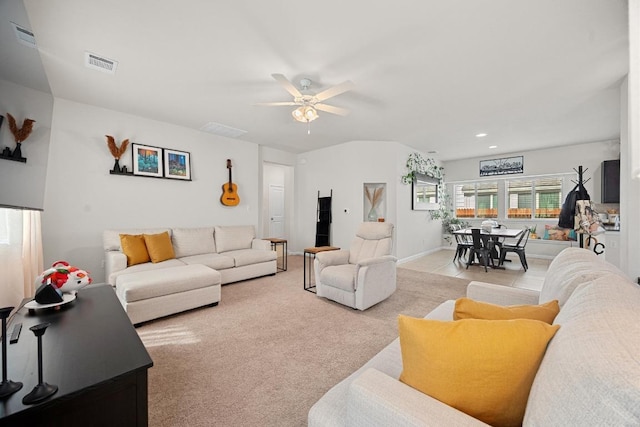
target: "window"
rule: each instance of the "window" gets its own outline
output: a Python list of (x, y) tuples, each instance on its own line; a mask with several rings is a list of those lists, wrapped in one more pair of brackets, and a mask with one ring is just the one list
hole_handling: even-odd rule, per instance
[(454, 185), (454, 200), (457, 218), (498, 218), (498, 185), (497, 181), (462, 184)]
[(559, 216), (562, 204), (562, 183), (563, 181), (561, 177), (544, 177), (540, 178), (527, 180), (508, 180), (506, 187), (508, 204), (507, 211), (507, 218), (558, 218)]

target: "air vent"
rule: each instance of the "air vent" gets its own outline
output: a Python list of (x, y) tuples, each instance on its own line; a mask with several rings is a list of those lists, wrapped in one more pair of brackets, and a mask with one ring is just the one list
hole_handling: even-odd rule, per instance
[(107, 73), (111, 74), (115, 74), (118, 62), (89, 52), (85, 52), (85, 66), (89, 68), (101, 71)]
[(247, 133), (247, 131), (242, 130), (227, 126), (217, 123), (213, 122), (209, 122), (199, 129), (213, 134), (233, 138), (237, 138)]
[(32, 48), (37, 48), (34, 34), (29, 30), (11, 21), (18, 42), (22, 44)]

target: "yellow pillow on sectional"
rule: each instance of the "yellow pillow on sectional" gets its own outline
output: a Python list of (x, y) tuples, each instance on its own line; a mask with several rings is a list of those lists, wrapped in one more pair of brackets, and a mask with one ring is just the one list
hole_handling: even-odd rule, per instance
[(127, 258), (127, 266), (129, 266), (149, 262), (150, 258), (147, 249), (143, 235), (136, 235), (120, 234), (121, 247), (123, 252)]
[(144, 239), (152, 262), (155, 263), (175, 258), (175, 254), (170, 237), (167, 231), (162, 233), (150, 235), (145, 234)]
[(552, 324), (560, 309), (557, 299), (544, 304), (536, 305), (523, 305), (503, 306), (477, 301), (467, 298), (460, 298), (455, 302), (454, 320), (474, 318), (474, 319), (497, 320), (525, 319), (538, 320)]
[(398, 321), (403, 367), (400, 381), (450, 406), (493, 426), (504, 426), (521, 425), (531, 385), (544, 355), (547, 345), (558, 329), (558, 325), (552, 326), (540, 321), (526, 319), (508, 320), (491, 320), (469, 319), (451, 322), (421, 319), (400, 315)]

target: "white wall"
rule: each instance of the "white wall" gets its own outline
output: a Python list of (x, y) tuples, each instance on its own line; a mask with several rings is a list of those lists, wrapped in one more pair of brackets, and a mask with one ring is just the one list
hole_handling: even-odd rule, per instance
[[(57, 98), (54, 102), (52, 127), (43, 218), (43, 238), (45, 266), (61, 259), (88, 270), (96, 282), (104, 280), (102, 241), (102, 231), (111, 228), (138, 227), (178, 227), (251, 224), (258, 227), (259, 202), (258, 149), (257, 144), (216, 136), (195, 130)], [(118, 142), (128, 137), (132, 142), (187, 151), (191, 154), (192, 182), (155, 178), (109, 175), (114, 161), (107, 148), (105, 134), (113, 135)], [(241, 201), (237, 207), (225, 207), (219, 201), (224, 183), (228, 181), (226, 158), (233, 160), (233, 180), (237, 185)], [(120, 165), (132, 170), (130, 147), (120, 161)]]
[(401, 183), (400, 177), (406, 173), (405, 165), (408, 155), (415, 150), (396, 142), (354, 141), (298, 155), (296, 170), (296, 211), (297, 217), (294, 241), (289, 244), (293, 251), (301, 252), (304, 248), (314, 246), (318, 190), (321, 197), (329, 195), (333, 189), (332, 209), (331, 244), (343, 248), (348, 248), (358, 226), (364, 219), (364, 204), (363, 183), (386, 183), (386, 191), (384, 195), (386, 207), (385, 219), (395, 225), (394, 240), (394, 252), (397, 257), (402, 259), (440, 246), (440, 223), (429, 219), (427, 211), (411, 211), (411, 187)]
[[(493, 180), (507, 177), (514, 178), (525, 176), (564, 173), (573, 173), (573, 168), (577, 169), (582, 165), (584, 170), (589, 169), (584, 174), (584, 179), (591, 178), (584, 186), (594, 202), (600, 203), (601, 161), (620, 158), (620, 141), (605, 141), (572, 145), (555, 148), (482, 157), (444, 162), (446, 178), (447, 182), (470, 180)], [(479, 177), (479, 162), (483, 160), (516, 156), (524, 156), (524, 173), (499, 177)]]
[(50, 94), (21, 86), (4, 80), (0, 80), (0, 112), (5, 118), (0, 129), (0, 152), (7, 146), (13, 151), (16, 146), (14, 138), (9, 129), (6, 113), (10, 113), (16, 120), (18, 127), (22, 127), (23, 119), (28, 118), (35, 120), (32, 134), (21, 144), (22, 157), (28, 158), (26, 163), (0, 159), (0, 205), (38, 209), (43, 208), (51, 126), (53, 102), (53, 98)]

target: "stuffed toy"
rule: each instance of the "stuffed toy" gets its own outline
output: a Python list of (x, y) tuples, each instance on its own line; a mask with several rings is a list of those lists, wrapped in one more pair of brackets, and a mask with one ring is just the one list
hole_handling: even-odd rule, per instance
[(36, 279), (35, 284), (37, 287), (35, 299), (37, 303), (44, 304), (58, 303), (63, 301), (62, 294), (75, 292), (93, 282), (87, 272), (76, 267), (70, 266), (68, 262), (64, 261), (58, 261), (52, 264), (52, 268), (47, 269)]

